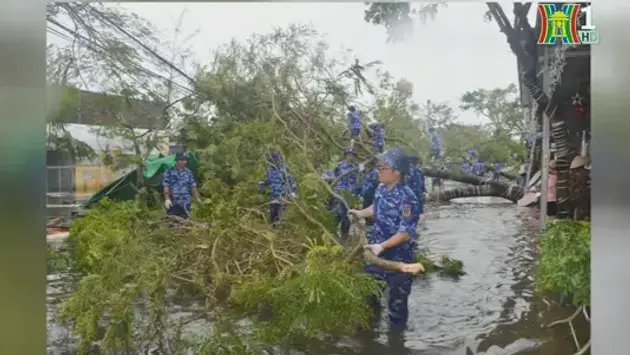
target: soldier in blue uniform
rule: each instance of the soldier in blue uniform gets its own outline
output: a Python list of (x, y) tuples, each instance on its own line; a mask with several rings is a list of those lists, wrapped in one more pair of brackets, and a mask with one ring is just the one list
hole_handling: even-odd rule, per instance
[[(334, 169), (329, 169), (327, 170), (326, 170), (320, 174), (320, 178), (326, 182), (330, 185), (335, 179)], [(325, 206), (329, 211), (333, 211), (334, 213), (335, 203), (335, 199), (332, 195), (327, 201)]]
[(373, 122), (368, 125), (369, 130), (372, 140), (372, 144), (374, 148), (378, 153), (382, 153), (384, 146), (384, 132), (383, 128), (384, 128), (382, 124), (378, 122)]
[(167, 214), (184, 218), (188, 218), (191, 205), (191, 193), (193, 194), (196, 201), (200, 201), (200, 197), (196, 182), (192, 173), (186, 166), (188, 161), (188, 156), (183, 153), (176, 153), (175, 166), (169, 168), (164, 172), (162, 180), (164, 200), (165, 198), (164, 206), (167, 210)]
[(470, 172), (471, 168), (471, 164), (469, 160), (467, 159), (465, 159), (462, 165), (462, 169), (467, 172)]
[[(425, 183), (425, 179), (422, 171), (419, 166), (419, 162), (420, 160), (418, 156), (408, 156), (409, 167), (409, 171), (405, 174), (404, 180), (405, 184), (412, 190), (419, 202), (420, 208), (418, 223), (420, 223), (424, 215), (424, 208), (423, 210), (424, 203)], [(415, 250), (417, 245), (417, 240), (412, 240), (412, 246)]]
[(335, 180), (335, 177), (334, 170), (330, 169), (329, 170), (325, 170), (320, 176), (322, 179), (328, 182), (331, 182)]
[[(363, 174), (361, 185), (360, 199), (362, 208), (372, 205), (374, 198), (375, 193), (378, 186), (380, 184), (378, 176), (378, 170), (376, 166), (376, 157), (369, 162), (367, 167)], [(366, 226), (368, 227), (368, 231), (373, 225), (373, 220), (369, 218), (366, 222)]]
[(492, 180), (493, 180), (497, 181), (499, 177), (499, 173), (501, 170), (501, 164), (499, 160), (495, 160), (494, 165), (494, 169), (492, 173)]
[(431, 158), (432, 160), (436, 160), (440, 159), (441, 155), (441, 143), (439, 135), (437, 131), (434, 127), (429, 128), (429, 130), (431, 138), (431, 142), (430, 146)]
[(485, 169), (483, 161), (481, 159), (477, 159), (473, 164), (472, 169), (472, 173), (475, 175), (479, 176), (483, 176), (485, 173)]
[(423, 201), (423, 196), (425, 191), (424, 180), (424, 176), (421, 170), (418, 165), (419, 159), (417, 156), (408, 156), (409, 164), (409, 169), (405, 176), (405, 184), (410, 187), (416, 196), (419, 201)]
[(258, 183), (259, 189), (260, 191), (266, 186), (270, 186), (269, 220), (271, 224), (276, 225), (279, 220), (285, 205), (284, 199), (288, 197), (292, 198), (296, 198), (296, 188), (293, 176), (289, 173), (278, 152), (272, 152), (268, 154), (267, 160), (270, 165), (267, 169), (265, 180)]
[[(337, 182), (334, 187), (335, 192), (342, 194), (345, 190), (356, 196), (358, 196), (360, 192), (360, 186), (358, 183), (358, 164), (356, 161), (357, 156), (354, 150), (350, 148), (346, 148), (344, 151), (344, 155), (345, 159), (338, 164), (334, 171), (334, 175)], [(348, 220), (346, 207), (341, 200), (335, 200), (335, 218), (340, 225), (342, 239), (347, 236), (350, 226), (350, 221)], [(356, 171), (348, 172), (348, 171), (356, 168)]]
[[(374, 224), (368, 238), (368, 243), (365, 247), (383, 259), (408, 263), (413, 261), (413, 250), (410, 242), (414, 239), (417, 223), (421, 208), (420, 203), (413, 192), (404, 182), (404, 175), (409, 169), (407, 155), (400, 148), (389, 148), (379, 157), (378, 166), (380, 183), (375, 193), (373, 204), (361, 210), (350, 210), (348, 213), (360, 218), (374, 218)], [(388, 311), (391, 329), (404, 329), (408, 316), (408, 298), (411, 291), (412, 279), (411, 275), (397, 271), (390, 271), (382, 269), (372, 264), (367, 264), (364, 269), (373, 276), (386, 282), (389, 288)]]
[(360, 118), (355, 106), (349, 106), (348, 108), (347, 119), (348, 127), (351, 139), (353, 139), (358, 136), (360, 132), (361, 124)]

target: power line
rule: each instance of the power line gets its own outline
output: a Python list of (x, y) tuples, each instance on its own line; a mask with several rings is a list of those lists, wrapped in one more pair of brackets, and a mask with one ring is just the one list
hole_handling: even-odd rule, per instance
[(110, 26), (115, 28), (122, 33), (135, 42), (162, 62), (181, 75), (190, 81), (195, 86), (195, 80), (193, 79), (180, 69), (169, 61), (164, 58), (159, 54), (147, 46), (127, 31), (123, 29), (105, 16), (99, 11), (89, 5), (87, 5), (90, 11), (96, 14), (100, 17), (102, 22), (107, 22)]
[[(83, 42), (83, 44), (90, 50), (114, 60), (119, 59), (109, 53), (107, 49), (97, 42), (82, 35), (53, 19), (49, 18), (47, 21), (68, 33), (75, 38)], [(162, 80), (190, 93), (194, 93), (194, 90), (193, 90), (152, 71), (141, 66), (135, 63), (129, 63), (130, 66), (153, 77), (162, 79)], [(49, 27), (49, 29), (55, 34), (70, 41), (72, 40), (58, 31)]]
[(49, 33), (54, 35), (58, 37), (66, 40), (69, 42), (73, 41), (72, 40), (72, 38), (52, 28), (48, 27), (47, 30)]

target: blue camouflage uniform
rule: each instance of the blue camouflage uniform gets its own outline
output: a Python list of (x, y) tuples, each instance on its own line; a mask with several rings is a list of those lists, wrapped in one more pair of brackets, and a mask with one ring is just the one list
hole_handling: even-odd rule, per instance
[[(334, 170), (330, 169), (323, 172), (320, 176), (320, 178), (327, 182), (330, 185), (335, 179), (335, 177)], [(326, 208), (330, 211), (334, 212), (335, 204), (335, 198), (331, 196), (328, 200), (326, 204)]]
[(471, 169), (471, 163), (466, 159), (465, 159), (462, 165), (462, 169), (467, 172), (469, 172)]
[[(368, 206), (372, 205), (374, 198), (375, 193), (378, 186), (380, 184), (378, 176), (378, 168), (371, 168), (364, 173), (361, 184), (361, 200), (363, 208), (367, 208)], [(370, 226), (373, 225), (373, 220), (371, 219), (366, 220), (366, 225)]]
[(480, 160), (478, 160), (473, 163), (472, 172), (474, 174), (478, 176), (483, 176), (485, 172), (484, 166), (482, 161)]
[[(170, 192), (170, 199), (173, 205), (167, 210), (167, 214), (177, 216), (183, 218), (188, 218), (188, 213), (191, 207), (191, 196), (192, 188), (196, 186), (196, 182), (192, 173), (187, 167), (178, 168), (177, 165), (169, 168), (164, 172), (162, 182), (163, 187), (168, 187)], [(178, 153), (176, 156), (176, 160), (189, 160), (183, 153)]]
[(330, 169), (323, 172), (320, 176), (323, 180), (328, 181), (330, 182), (334, 180), (335, 178), (334, 170)]
[(359, 135), (361, 126), (361, 123), (359, 115), (354, 106), (350, 106), (347, 114), (347, 118), (348, 128), (350, 133), (350, 137), (353, 138)]
[[(358, 168), (358, 164), (350, 161), (346, 159), (341, 161), (334, 170), (335, 179), (337, 179), (337, 183), (334, 187), (335, 192), (340, 193), (344, 191), (349, 191), (352, 195), (358, 196), (360, 192), (360, 186), (358, 183), (358, 170), (345, 174), (349, 170)], [(345, 236), (349, 230), (350, 222), (347, 216), (347, 210), (342, 201), (338, 200), (335, 204), (335, 209), (334, 214), (336, 219), (341, 225), (341, 233)], [(356, 155), (356, 153), (350, 148), (344, 149), (344, 156)]]
[(495, 160), (494, 165), (494, 169), (492, 175), (492, 179), (494, 180), (498, 180), (499, 176), (499, 173), (501, 169), (501, 165), (499, 161), (497, 160)]
[(468, 150), (468, 156), (472, 161), (472, 159), (476, 159), (478, 154), (477, 150), (473, 148), (469, 149)]
[[(420, 204), (412, 190), (402, 182), (389, 187), (381, 183), (376, 190), (373, 203), (374, 217), (374, 223), (368, 238), (368, 244), (381, 244), (397, 233), (406, 233), (410, 236), (408, 240), (394, 247), (384, 250), (379, 257), (383, 259), (408, 263), (413, 262), (414, 254), (411, 242), (415, 237), (415, 231), (421, 209)], [(391, 328), (405, 328), (408, 316), (408, 298), (411, 292), (412, 280), (411, 274), (381, 269), (375, 265), (368, 263), (363, 269), (377, 278), (385, 281), (389, 289), (388, 306), (388, 312)], [(404, 152), (398, 148), (389, 148), (382, 156), (382, 161), (393, 169), (404, 172), (408, 170), (407, 158)]]
[(284, 208), (285, 203), (280, 199), (284, 199), (296, 193), (296, 186), (292, 175), (288, 171), (284, 163), (282, 163), (279, 153), (273, 152), (268, 155), (268, 162), (272, 165), (266, 169), (266, 179), (258, 183), (259, 189), (261, 189), (265, 186), (270, 186), (269, 218), (270, 222), (275, 225), (278, 222)]
[(368, 128), (370, 128), (372, 136), (372, 144), (375, 150), (380, 153), (383, 151), (384, 143), (384, 134), (383, 125), (377, 122), (373, 123), (369, 123)]
[(441, 155), (440, 140), (439, 134), (437, 132), (433, 127), (429, 130), (431, 137), (431, 142), (430, 146), (431, 154), (431, 158), (435, 160), (440, 159)]
[[(422, 172), (418, 166), (414, 163), (417, 162), (417, 157), (410, 157), (409, 171), (405, 175), (405, 183), (414, 193), (418, 201), (423, 201), (424, 185), (424, 176)], [(423, 211), (419, 212), (423, 214)]]

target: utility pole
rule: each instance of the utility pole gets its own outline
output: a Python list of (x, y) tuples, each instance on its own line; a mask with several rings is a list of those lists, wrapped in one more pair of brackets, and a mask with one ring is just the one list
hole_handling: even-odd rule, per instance
[[(543, 110), (542, 145), (541, 184), (540, 209), (540, 231), (542, 232), (545, 227), (547, 219), (547, 201), (549, 174), (549, 167), (548, 167), (550, 155), (550, 117), (545, 112), (548, 110)], [(544, 47), (543, 81), (543, 90), (551, 99), (550, 87), (551, 89), (551, 78), (549, 74), (549, 57), (551, 52), (549, 47)]]
[(530, 122), (530, 133), (533, 138), (531, 144), (528, 162), (529, 162), (527, 170), (526, 178), (524, 186), (526, 189), (529, 187), (529, 183), (531, 178), (531, 174), (533, 169), (533, 165), (532, 163), (534, 159), (534, 155), (537, 144), (538, 130), (537, 124), (536, 109), (534, 111), (533, 106), (525, 109), (525, 113), (528, 117)]

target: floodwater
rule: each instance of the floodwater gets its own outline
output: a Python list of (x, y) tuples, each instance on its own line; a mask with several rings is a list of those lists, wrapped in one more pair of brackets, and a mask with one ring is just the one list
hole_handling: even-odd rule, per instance
[[(436, 261), (443, 254), (463, 261), (466, 275), (456, 280), (436, 275), (422, 276), (415, 280), (409, 303), (410, 314), (408, 328), (403, 334), (393, 335), (388, 333), (385, 313), (380, 323), (374, 330), (351, 337), (306, 344), (302, 354), (324, 355), (445, 354), (488, 354), (497, 355), (520, 354), (558, 355), (571, 354), (577, 352), (567, 324), (550, 329), (542, 326), (570, 315), (573, 310), (562, 306), (552, 298), (534, 294), (533, 274), (536, 252), (537, 221), (532, 210), (518, 207), (501, 199), (487, 198), (462, 199), (443, 206), (427, 206), (426, 221), (420, 232), (420, 248), (427, 248)], [(70, 354), (66, 331), (51, 321), (53, 309), (57, 303), (60, 281), (53, 281), (58, 277), (50, 274), (48, 291), (49, 317), (49, 337), (48, 354)], [(588, 323), (576, 323), (579, 340), (584, 343), (588, 336)]]

